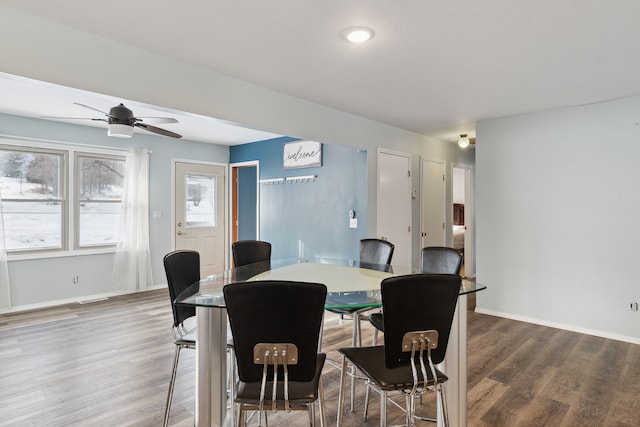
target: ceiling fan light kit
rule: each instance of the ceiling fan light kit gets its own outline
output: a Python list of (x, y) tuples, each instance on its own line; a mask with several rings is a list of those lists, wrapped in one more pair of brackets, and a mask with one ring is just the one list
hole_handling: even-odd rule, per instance
[(108, 126), (108, 136), (111, 136), (121, 138), (131, 138), (133, 134), (133, 130), (134, 130), (133, 126), (123, 124), (110, 123)]

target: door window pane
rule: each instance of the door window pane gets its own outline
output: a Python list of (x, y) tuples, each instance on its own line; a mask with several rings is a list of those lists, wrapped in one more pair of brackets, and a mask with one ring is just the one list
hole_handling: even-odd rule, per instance
[(217, 178), (215, 175), (191, 174), (185, 175), (186, 194), (185, 213), (185, 223), (186, 228), (201, 227), (214, 227), (216, 224), (215, 209), (215, 191)]

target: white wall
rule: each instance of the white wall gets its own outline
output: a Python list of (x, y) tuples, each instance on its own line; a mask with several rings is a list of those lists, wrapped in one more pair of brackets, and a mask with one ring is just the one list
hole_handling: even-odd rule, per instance
[(640, 208), (640, 96), (609, 102), (486, 121), (477, 124), (476, 178), (477, 228), (477, 280), (489, 287), (478, 295), (478, 308), (483, 311), (636, 342), (640, 342), (640, 312), (631, 312), (630, 302), (640, 301), (640, 285), (635, 267), (640, 259), (640, 223), (637, 219)]

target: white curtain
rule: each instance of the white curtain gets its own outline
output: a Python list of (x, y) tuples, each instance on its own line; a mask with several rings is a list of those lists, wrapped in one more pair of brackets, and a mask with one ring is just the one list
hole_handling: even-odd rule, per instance
[(135, 147), (130, 149), (126, 159), (123, 202), (124, 210), (121, 224), (118, 249), (115, 255), (113, 278), (113, 290), (117, 291), (130, 292), (147, 289), (153, 285), (149, 241), (149, 151), (145, 148)]
[(0, 192), (0, 312), (6, 311), (11, 308), (11, 298), (9, 278), (5, 242), (4, 226), (2, 206), (2, 197)]

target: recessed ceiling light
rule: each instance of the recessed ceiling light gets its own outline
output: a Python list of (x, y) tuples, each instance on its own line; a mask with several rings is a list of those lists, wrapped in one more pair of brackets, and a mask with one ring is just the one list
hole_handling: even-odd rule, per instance
[(373, 37), (374, 33), (372, 29), (365, 27), (353, 27), (346, 29), (343, 33), (345, 39), (351, 42), (356, 43), (360, 43), (365, 42), (369, 40)]

